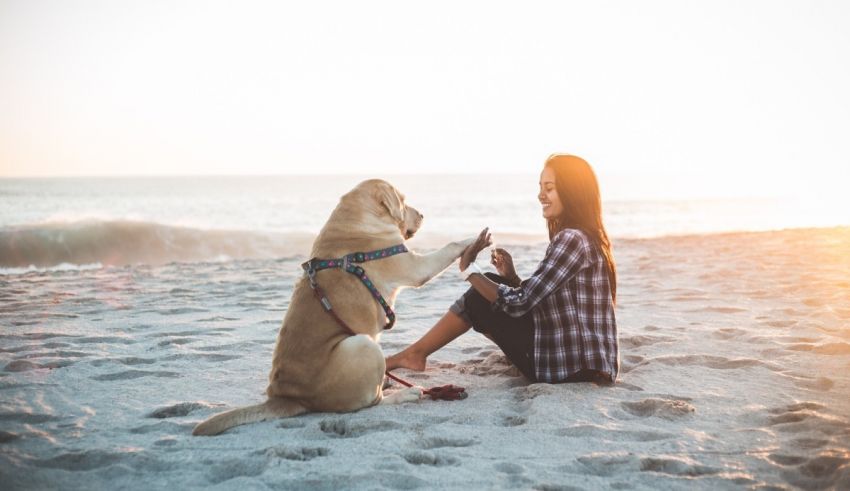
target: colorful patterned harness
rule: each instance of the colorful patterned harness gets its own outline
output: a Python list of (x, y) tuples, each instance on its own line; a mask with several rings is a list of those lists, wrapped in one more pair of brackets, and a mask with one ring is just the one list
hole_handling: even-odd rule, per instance
[[(356, 264), (373, 260), (382, 259), (409, 251), (403, 243), (392, 247), (369, 252), (357, 252), (348, 254), (342, 258), (336, 259), (322, 259), (314, 258), (301, 265), (307, 274), (312, 287), (315, 291), (318, 286), (315, 279), (316, 272), (324, 269), (339, 268), (358, 277), (385, 311), (388, 321), (384, 328), (386, 330), (391, 329), (395, 322), (395, 314), (384, 298), (368, 277), (364, 269)], [(329, 313), (332, 309), (329, 299), (322, 293), (320, 300), (323, 306)]]

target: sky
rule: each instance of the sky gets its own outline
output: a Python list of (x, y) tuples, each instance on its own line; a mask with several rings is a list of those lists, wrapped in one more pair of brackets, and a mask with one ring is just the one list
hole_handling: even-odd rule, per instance
[(0, 0), (0, 177), (41, 176), (287, 174), (390, 174), (455, 173), (537, 174), (549, 153), (574, 153), (588, 159), (603, 180), (609, 179), (652, 193), (674, 188), (684, 195), (769, 195), (798, 192), (843, 194), (844, 170), (850, 163), (850, 1), (672, 1), (526, 2), (472, 1), (288, 2)]

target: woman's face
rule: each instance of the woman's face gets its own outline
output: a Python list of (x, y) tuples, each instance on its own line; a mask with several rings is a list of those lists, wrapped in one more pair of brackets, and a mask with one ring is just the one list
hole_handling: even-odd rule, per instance
[(563, 211), (563, 206), (557, 193), (555, 182), (555, 173), (553, 169), (545, 167), (542, 172), (540, 178), (538, 198), (542, 206), (542, 213), (544, 218), (549, 219), (557, 217), (561, 215)]

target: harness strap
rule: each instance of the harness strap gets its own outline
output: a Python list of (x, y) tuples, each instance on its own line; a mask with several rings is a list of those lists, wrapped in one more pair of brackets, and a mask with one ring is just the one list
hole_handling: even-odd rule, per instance
[[(368, 252), (357, 252), (348, 254), (342, 258), (332, 259), (322, 259), (314, 258), (302, 264), (302, 268), (312, 277), (318, 271), (325, 269), (340, 268), (359, 278), (383, 309), (388, 320), (384, 328), (386, 330), (391, 329), (395, 322), (396, 317), (392, 309), (368, 276), (363, 268), (356, 264), (374, 260), (381, 259), (395, 255), (408, 252), (404, 243), (390, 247)], [(314, 285), (314, 278), (310, 283)]]

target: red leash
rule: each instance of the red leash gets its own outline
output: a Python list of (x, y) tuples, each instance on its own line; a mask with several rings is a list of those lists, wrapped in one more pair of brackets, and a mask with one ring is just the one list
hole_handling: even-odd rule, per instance
[[(468, 395), (463, 387), (459, 387), (450, 384), (423, 390), (423, 394), (428, 395), (433, 400), (458, 400), (465, 399)], [(310, 280), (312, 288), (316, 297), (325, 310), (331, 315), (340, 326), (352, 336), (357, 335), (333, 310), (329, 300), (320, 287), (311, 276)], [(407, 387), (414, 387), (412, 384), (386, 371), (385, 374), (391, 379)]]

